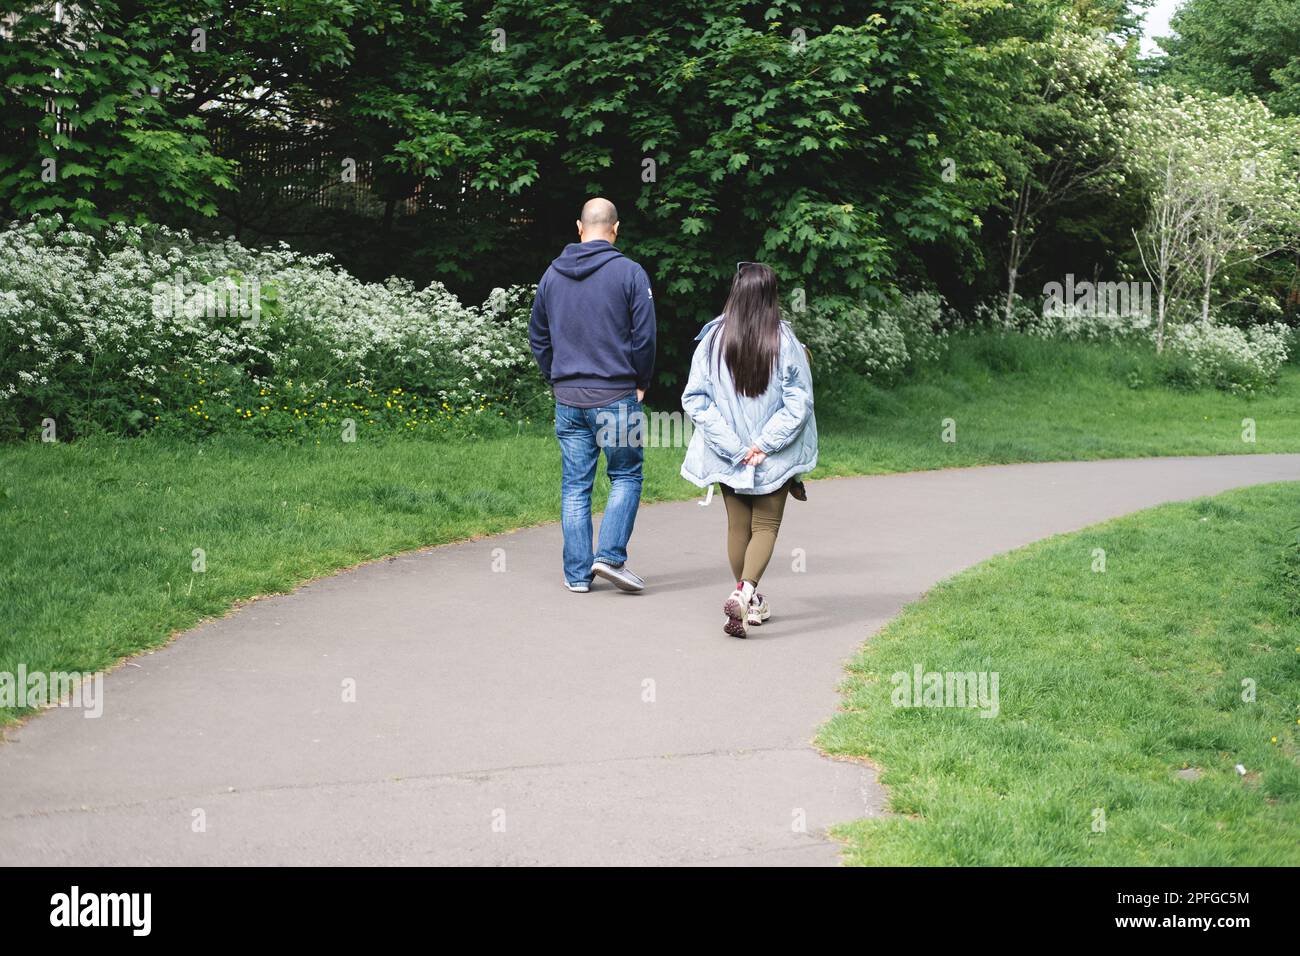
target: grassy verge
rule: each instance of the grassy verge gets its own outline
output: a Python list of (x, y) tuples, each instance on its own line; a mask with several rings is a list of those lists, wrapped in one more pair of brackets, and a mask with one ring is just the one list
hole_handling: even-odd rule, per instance
[[(868, 865), (1300, 865), (1300, 483), (1246, 489), (1190, 503), (1165, 506), (1033, 545), (988, 562), (941, 585), (867, 644), (850, 667), (842, 711), (823, 728), (819, 742), (830, 753), (867, 757), (881, 766), (895, 817), (845, 825), (849, 863)], [(919, 663), (923, 672), (998, 672), (998, 713), (987, 720), (969, 707), (894, 706), (899, 672), (913, 673)], [(1094, 570), (1098, 547), (1105, 552), (1104, 571)]]
[[(1286, 365), (1276, 389), (1248, 400), (1213, 391), (1185, 392), (1158, 385), (1160, 372), (1154, 355), (1138, 348), (1055, 342), (1016, 336), (986, 335), (957, 339), (941, 364), (903, 387), (883, 391), (860, 379), (839, 383), (819, 380), (819, 423), (828, 434), (822, 461), (827, 474), (856, 474), (1023, 461), (1300, 451), (1300, 366)], [(941, 442), (942, 420), (953, 420), (956, 442)], [(1253, 419), (1255, 442), (1243, 442), (1243, 419)]]
[[(355, 443), (282, 444), (236, 435), (196, 443), (150, 438), (0, 446), (0, 671), (97, 670), (251, 596), (287, 590), (306, 579), (382, 555), (555, 519), (558, 501), (559, 456), (546, 424), (501, 426), (477, 438), (434, 441), (361, 430)], [(1300, 451), (1300, 368), (1288, 367), (1276, 391), (1250, 401), (1218, 393), (1182, 393), (1156, 386), (1152, 360), (1129, 349), (982, 337), (957, 340), (944, 363), (896, 390), (879, 390), (862, 381), (818, 381), (823, 477), (1001, 462), (1149, 455)], [(647, 449), (646, 500), (682, 498), (698, 493), (678, 476), (681, 448)], [(1255, 418), (1257, 442), (1241, 441), (1242, 418)], [(956, 420), (956, 443), (940, 440), (943, 418)], [(195, 572), (195, 549), (202, 549), (206, 571)], [(0, 708), (0, 723), (19, 713)]]

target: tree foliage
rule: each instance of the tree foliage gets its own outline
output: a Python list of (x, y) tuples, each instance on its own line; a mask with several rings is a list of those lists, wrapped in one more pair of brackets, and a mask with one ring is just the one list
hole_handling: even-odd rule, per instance
[[(1000, 286), (1010, 302), (1028, 272), (1115, 270), (1144, 211), (1135, 182), (1116, 175), (1125, 112), (1136, 85), (1134, 62), (1139, 3), (1096, 0), (662, 0), (87, 0), (56, 16), (54, 3), (8, 1), (0, 65), (4, 70), (0, 211), (11, 218), (53, 211), (86, 228), (120, 220), (217, 225), (246, 241), (287, 239), (303, 251), (330, 251), (360, 276), (442, 280), (469, 297), (536, 276), (565, 241), (584, 197), (607, 194), (622, 212), (621, 245), (654, 275), (669, 376), (697, 321), (718, 310), (735, 260), (762, 259), (777, 268), (790, 306), (846, 312), (887, 301), (901, 285), (932, 285), (967, 304)], [(1217, 37), (1237, 20), (1189, 0), (1183, 46), (1169, 57), (1188, 78), (1198, 74), (1197, 36)], [(1292, 59), (1259, 49), (1259, 64), (1223, 70), (1222, 82), (1263, 84), (1283, 99)], [(1298, 0), (1230, 0), (1263, 31)]]
[(1215, 297), (1227, 276), (1239, 275), (1278, 253), (1296, 251), (1300, 244), (1300, 120), (1275, 117), (1265, 105), (1252, 97), (1219, 95), (1201, 90), (1182, 92), (1161, 84), (1141, 92), (1125, 124), (1130, 131), (1131, 165), (1147, 182), (1151, 211), (1138, 239), (1143, 265), (1157, 291), (1161, 326), (1167, 311), (1176, 309), (1185, 290), (1195, 290), (1197, 317), (1206, 324), (1211, 321)]
[(1222, 94), (1246, 93), (1260, 97), (1275, 113), (1300, 115), (1300, 0), (1185, 0), (1171, 19), (1172, 36), (1159, 41), (1167, 55), (1163, 68), (1164, 79), (1179, 86), (1203, 89)]
[(54, 4), (10, 6), (5, 40), (0, 46), (4, 86), (0, 96), (0, 124), (6, 144), (0, 156), (0, 198), (9, 213), (63, 212), (74, 222), (91, 225), (142, 215), (146, 206), (184, 206), (207, 215), (216, 212), (215, 192), (232, 185), (230, 165), (213, 154), (200, 117), (168, 111), (166, 93), (184, 80), (185, 68), (160, 20), (167, 20), (162, 4), (126, 5), (108, 1), (71, 14)]
[[(516, 277), (569, 237), (581, 199), (602, 192), (621, 204), (627, 251), (653, 263), (667, 313), (699, 318), (716, 309), (724, 280), (735, 260), (763, 258), (814, 304), (883, 298), (898, 275), (923, 272), (925, 255), (978, 263), (977, 177), (954, 185), (941, 174), (972, 126), (959, 53), (964, 40), (941, 0), (771, 0), (767, 4), (689, 0), (649, 4), (620, 0), (256, 0), (248, 3), (92, 0), (63, 21), (23, 6), (3, 51), (7, 147), (0, 175), (0, 199), (9, 215), (60, 210), (80, 224), (179, 212), (247, 214), (262, 171), (255, 162), (212, 145), (226, 130), (313, 139), (324, 177), (349, 158), (373, 164), (375, 192), (387, 207), (374, 241), (391, 242), (392, 205), (419, 196), (419, 229), (400, 236), (428, 270), (451, 279), (501, 281), (492, 261), (503, 257)], [(46, 157), (57, 160), (57, 179), (37, 175)]]

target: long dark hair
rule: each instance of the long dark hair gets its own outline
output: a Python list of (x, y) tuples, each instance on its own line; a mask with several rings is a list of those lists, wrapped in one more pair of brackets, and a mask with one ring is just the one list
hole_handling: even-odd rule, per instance
[(779, 356), (780, 344), (780, 316), (777, 280), (774, 272), (766, 264), (745, 262), (739, 265), (723, 311), (723, 319), (717, 336), (721, 343), (720, 356), (726, 364), (738, 393), (750, 397), (762, 395), (766, 390)]

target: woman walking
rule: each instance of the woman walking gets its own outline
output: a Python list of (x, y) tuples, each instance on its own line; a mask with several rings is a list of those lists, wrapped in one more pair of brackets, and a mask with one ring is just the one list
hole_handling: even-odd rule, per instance
[(816, 466), (818, 444), (808, 355), (788, 324), (781, 320), (776, 275), (765, 264), (740, 262), (722, 315), (705, 325), (700, 333), (682, 406), (696, 426), (680, 474), (702, 488), (720, 482), (728, 520), (727, 551), (736, 587), (724, 602), (725, 632), (735, 637), (745, 637), (747, 626), (759, 626), (771, 616), (767, 602), (756, 588), (772, 556), (787, 499), (800, 476)]

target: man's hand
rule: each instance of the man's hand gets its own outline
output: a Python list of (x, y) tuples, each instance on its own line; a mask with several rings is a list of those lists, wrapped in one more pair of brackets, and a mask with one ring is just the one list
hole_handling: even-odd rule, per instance
[(754, 466), (761, 464), (766, 459), (767, 455), (756, 446), (752, 446), (743, 460), (743, 464)]
[(643, 400), (646, 390), (637, 388), (636, 393), (638, 402), (644, 401)]

